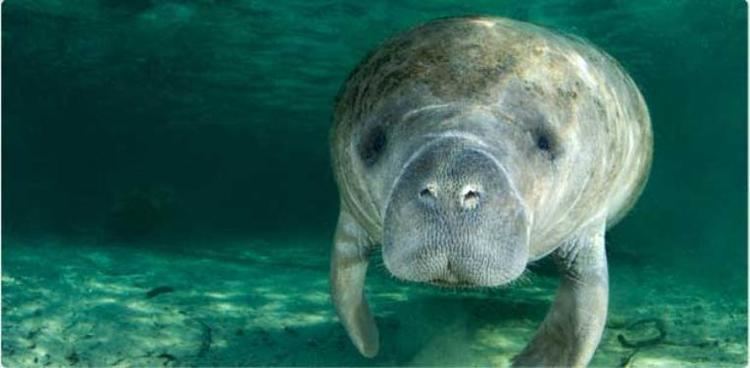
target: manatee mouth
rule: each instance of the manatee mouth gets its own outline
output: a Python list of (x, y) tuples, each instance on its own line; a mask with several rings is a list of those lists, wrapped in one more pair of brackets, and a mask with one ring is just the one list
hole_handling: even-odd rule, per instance
[(410, 160), (395, 183), (386, 207), (384, 219), (383, 259), (387, 269), (397, 278), (452, 288), (495, 286), (506, 284), (519, 276), (525, 270), (528, 257), (528, 244), (529, 222), (524, 203), (502, 164), (489, 153), (460, 138), (442, 139)]
[(453, 275), (443, 276), (431, 279), (426, 282), (426, 283), (443, 288), (474, 288), (482, 286), (472, 282), (460, 279)]
[(449, 261), (445, 270), (442, 275), (427, 281), (427, 283), (437, 286), (445, 288), (470, 288), (480, 286), (468, 281), (462, 279), (454, 273), (453, 266)]

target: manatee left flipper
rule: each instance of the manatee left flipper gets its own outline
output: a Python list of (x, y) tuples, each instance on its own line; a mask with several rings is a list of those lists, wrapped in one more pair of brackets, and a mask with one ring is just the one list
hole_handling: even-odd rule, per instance
[(350, 338), (362, 355), (370, 358), (377, 355), (379, 348), (379, 333), (363, 292), (365, 279), (369, 258), (369, 247), (371, 246), (367, 240), (366, 233), (342, 205), (334, 240), (330, 274), (331, 295), (338, 315)]
[(606, 320), (608, 301), (608, 273), (604, 242), (605, 220), (597, 220), (582, 230), (576, 238), (564, 244), (553, 254), (561, 272), (562, 279), (554, 303), (533, 339), (519, 355), (514, 358), (512, 366), (550, 366), (583, 367), (589, 363), (601, 338)]

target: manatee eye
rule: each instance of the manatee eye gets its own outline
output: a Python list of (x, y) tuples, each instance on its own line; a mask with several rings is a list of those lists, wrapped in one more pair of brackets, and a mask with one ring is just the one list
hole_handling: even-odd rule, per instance
[(381, 126), (376, 126), (366, 135), (360, 145), (359, 153), (362, 159), (367, 166), (371, 166), (376, 162), (386, 145), (387, 140), (385, 131)]
[(537, 149), (541, 150), (551, 161), (557, 158), (561, 152), (560, 148), (554, 133), (544, 128), (532, 131), (532, 135)]
[(536, 143), (538, 148), (545, 151), (549, 151), (551, 148), (550, 142), (548, 137), (547, 136), (542, 134), (537, 137), (537, 139)]

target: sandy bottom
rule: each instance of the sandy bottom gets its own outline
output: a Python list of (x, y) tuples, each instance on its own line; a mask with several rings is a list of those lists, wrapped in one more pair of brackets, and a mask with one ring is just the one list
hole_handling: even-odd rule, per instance
[[(199, 244), (183, 250), (117, 246), (81, 246), (51, 242), (21, 243), (6, 241), (2, 249), (2, 363), (6, 366), (296, 366), (384, 365), (453, 366), (507, 366), (512, 356), (521, 350), (545, 315), (558, 281), (553, 276), (531, 275), (507, 289), (462, 292), (406, 284), (390, 278), (377, 259), (370, 270), (367, 292), (381, 331), (381, 352), (375, 360), (360, 357), (337, 322), (327, 293), (328, 246), (250, 241), (227, 244)], [(670, 275), (667, 270), (642, 266), (610, 264), (611, 298), (607, 331), (591, 365), (640, 367), (745, 366), (747, 359), (747, 300), (730, 297), (719, 288), (700, 288)], [(618, 334), (633, 342), (656, 341), (639, 348), (627, 348), (619, 341)], [(658, 340), (661, 328), (667, 335)]]

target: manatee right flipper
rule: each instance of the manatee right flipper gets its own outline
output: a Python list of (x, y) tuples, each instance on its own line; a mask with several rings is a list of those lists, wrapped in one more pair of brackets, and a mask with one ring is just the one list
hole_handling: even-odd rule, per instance
[(584, 228), (573, 240), (567, 242), (555, 251), (554, 256), (563, 276), (554, 303), (532, 341), (528, 345), (513, 361), (514, 367), (536, 367), (540, 366), (561, 367), (585, 367), (592, 357), (601, 338), (606, 321), (608, 302), (608, 271), (604, 242), (605, 220), (597, 220)]
[(369, 249), (370, 245), (365, 232), (347, 210), (342, 206), (335, 235), (330, 273), (331, 294), (338, 315), (350, 338), (362, 355), (371, 358), (378, 354), (379, 347), (379, 333), (363, 292), (369, 257)]

